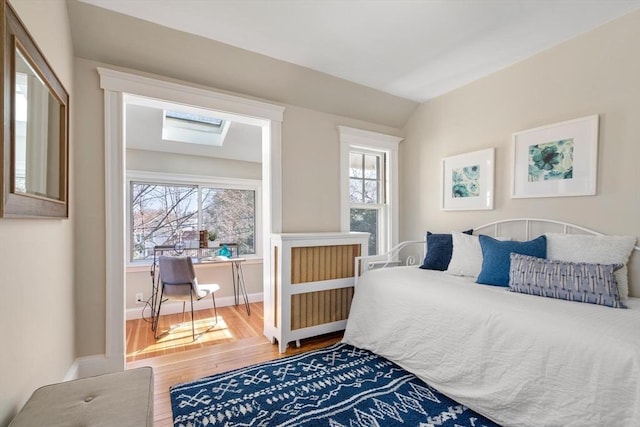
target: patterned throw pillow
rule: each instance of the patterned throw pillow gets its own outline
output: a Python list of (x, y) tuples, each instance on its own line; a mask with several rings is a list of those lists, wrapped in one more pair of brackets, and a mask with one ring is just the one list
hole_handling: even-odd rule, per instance
[(614, 272), (623, 266), (619, 264), (598, 264), (566, 262), (546, 259), (511, 253), (510, 260), (509, 287), (511, 291), (552, 298), (603, 305), (615, 308), (627, 308), (620, 300)]

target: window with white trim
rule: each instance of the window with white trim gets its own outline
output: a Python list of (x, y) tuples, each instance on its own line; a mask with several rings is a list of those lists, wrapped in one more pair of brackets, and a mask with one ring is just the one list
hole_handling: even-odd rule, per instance
[(128, 174), (129, 212), (129, 262), (143, 261), (153, 258), (153, 248), (157, 245), (174, 245), (180, 242), (187, 248), (199, 248), (199, 230), (205, 230), (215, 234), (215, 239), (222, 242), (238, 244), (238, 253), (243, 256), (251, 255), (259, 256), (261, 251), (260, 190), (260, 181), (221, 178), (193, 177), (176, 175), (166, 176), (141, 172)]
[(397, 243), (398, 235), (398, 203), (397, 199), (398, 185), (397, 156), (398, 145), (402, 138), (362, 130), (339, 126), (341, 145), (341, 171), (342, 227), (343, 231), (361, 231), (370, 233), (368, 251), (369, 255), (384, 253)]
[(384, 227), (387, 215), (386, 192), (386, 183), (384, 167), (385, 163), (385, 153), (353, 148), (349, 153), (349, 175), (350, 231), (369, 232), (370, 236), (368, 249), (370, 254), (379, 254), (379, 237), (384, 235)]

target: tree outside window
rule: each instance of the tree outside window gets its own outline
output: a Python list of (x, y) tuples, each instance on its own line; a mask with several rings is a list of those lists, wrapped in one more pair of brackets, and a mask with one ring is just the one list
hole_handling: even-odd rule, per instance
[(244, 190), (212, 188), (202, 188), (202, 219), (203, 229), (215, 231), (216, 239), (222, 242), (238, 243), (238, 254), (255, 253), (255, 192), (250, 190)]
[(159, 245), (174, 245), (180, 241), (188, 248), (197, 248), (199, 244), (199, 230), (214, 231), (218, 240), (228, 243), (237, 243), (239, 255), (256, 253), (255, 236), (256, 231), (255, 214), (255, 191), (251, 190), (205, 187), (196, 185), (179, 185), (131, 182), (131, 210), (131, 233), (130, 240), (132, 261), (149, 259), (153, 258), (153, 247)]
[(351, 151), (349, 155), (349, 190), (350, 212), (350, 231), (370, 232), (369, 249), (369, 254), (377, 254), (379, 250), (380, 216), (384, 207), (384, 157), (384, 153), (374, 153), (363, 151)]

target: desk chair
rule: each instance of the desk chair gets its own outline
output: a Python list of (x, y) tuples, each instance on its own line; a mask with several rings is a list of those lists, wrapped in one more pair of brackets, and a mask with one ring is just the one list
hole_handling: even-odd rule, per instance
[[(156, 322), (160, 314), (162, 303), (171, 300), (183, 301), (183, 321), (184, 323), (185, 305), (188, 300), (191, 304), (191, 313), (192, 335), (195, 341), (195, 332), (193, 308), (194, 297), (197, 302), (210, 294), (212, 298), (214, 310), (215, 320), (214, 327), (217, 322), (217, 310), (214, 293), (220, 289), (219, 285), (215, 284), (199, 284), (196, 277), (192, 261), (190, 257), (159, 256), (159, 262), (160, 284), (160, 297), (158, 301), (158, 307), (156, 317), (155, 315)], [(157, 324), (156, 324), (154, 338), (159, 339)]]

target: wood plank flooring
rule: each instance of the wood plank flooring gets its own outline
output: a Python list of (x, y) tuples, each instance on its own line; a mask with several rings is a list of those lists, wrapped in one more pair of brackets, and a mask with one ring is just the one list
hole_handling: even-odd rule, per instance
[(173, 426), (169, 391), (169, 387), (176, 384), (197, 379), (206, 376), (330, 345), (342, 339), (342, 333), (338, 333), (302, 340), (300, 349), (290, 345), (285, 354), (280, 354), (277, 345), (271, 344), (263, 334), (263, 310), (262, 303), (251, 303), (251, 315), (247, 315), (243, 306), (222, 307), (218, 309), (217, 325), (205, 332), (214, 322), (213, 309), (197, 311), (194, 317), (196, 321), (196, 342), (192, 340), (190, 316), (188, 312), (183, 324), (179, 327), (171, 326), (181, 324), (182, 314), (160, 316), (159, 331), (171, 330), (158, 340), (154, 339), (150, 324), (141, 319), (127, 321), (126, 326), (127, 354), (127, 369), (150, 365), (154, 370), (154, 425), (158, 427)]

